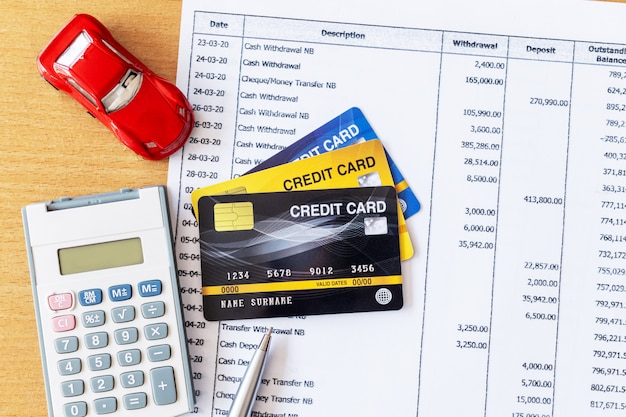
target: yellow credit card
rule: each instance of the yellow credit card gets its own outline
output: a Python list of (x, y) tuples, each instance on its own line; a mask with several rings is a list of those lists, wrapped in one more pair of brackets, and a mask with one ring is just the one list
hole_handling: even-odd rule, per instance
[[(266, 169), (213, 185), (194, 190), (190, 196), (194, 212), (198, 214), (198, 202), (201, 197), (228, 194), (234, 194), (344, 188), (386, 186), (395, 186), (382, 144), (378, 139), (364, 142), (319, 155)], [(414, 250), (402, 211), (398, 209), (398, 221), (401, 259), (406, 260), (413, 256)], [(232, 224), (245, 224), (245, 220), (238, 219), (238, 215), (246, 212), (245, 208), (230, 207), (226, 209), (224, 217), (227, 221), (223, 227), (236, 227), (228, 224), (228, 219), (232, 218)]]

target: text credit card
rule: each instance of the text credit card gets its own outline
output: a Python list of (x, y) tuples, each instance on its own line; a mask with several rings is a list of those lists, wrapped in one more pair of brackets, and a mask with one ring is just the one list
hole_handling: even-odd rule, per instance
[[(297, 160), (318, 155), (360, 142), (379, 138), (359, 108), (353, 107), (304, 137), (258, 165), (248, 172), (254, 172)], [(391, 157), (386, 153), (387, 158), (399, 199), (403, 215), (407, 219), (419, 211), (421, 206), (417, 198)]]
[[(231, 180), (194, 190), (191, 195), (191, 200), (194, 213), (198, 213), (198, 200), (203, 196), (210, 195), (292, 191), (314, 189), (324, 189), (381, 186), (393, 186), (394, 184), (382, 144), (377, 140), (372, 140), (341, 149), (314, 157), (300, 160), (242, 176)], [(401, 259), (406, 260), (413, 256), (414, 250), (404, 216), (399, 212), (399, 230), (401, 254)]]
[(394, 186), (212, 196), (203, 196), (199, 202), (200, 247), (202, 271), (203, 312), (206, 320), (218, 320), (390, 310), (400, 309), (403, 303), (396, 192)]

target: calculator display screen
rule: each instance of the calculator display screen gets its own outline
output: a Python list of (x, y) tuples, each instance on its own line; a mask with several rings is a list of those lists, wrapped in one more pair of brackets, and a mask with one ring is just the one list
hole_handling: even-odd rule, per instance
[(144, 262), (142, 247), (140, 238), (127, 239), (60, 249), (58, 251), (58, 256), (61, 274), (64, 275), (140, 264)]

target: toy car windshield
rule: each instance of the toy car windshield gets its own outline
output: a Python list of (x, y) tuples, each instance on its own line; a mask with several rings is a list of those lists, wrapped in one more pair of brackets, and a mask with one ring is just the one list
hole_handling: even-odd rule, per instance
[(102, 100), (103, 105), (106, 112), (109, 113), (113, 112), (122, 108), (131, 101), (139, 89), (142, 79), (142, 73), (129, 69), (119, 82)]
[(91, 39), (85, 31), (82, 31), (74, 40), (70, 46), (60, 55), (56, 62), (58, 64), (69, 68), (82, 56), (88, 47), (91, 43)]

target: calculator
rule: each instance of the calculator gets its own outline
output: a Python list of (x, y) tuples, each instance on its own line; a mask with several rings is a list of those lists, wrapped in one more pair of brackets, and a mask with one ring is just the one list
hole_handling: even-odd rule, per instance
[(117, 416), (176, 416), (193, 410), (194, 399), (172, 243), (165, 189), (162, 185), (37, 203), (26, 206), (22, 210), (49, 413), (50, 417)]

